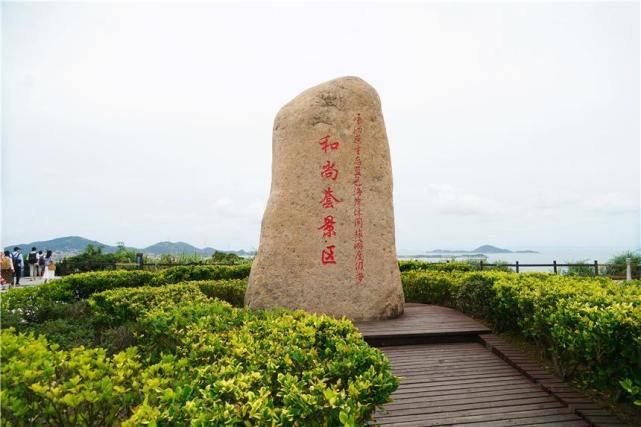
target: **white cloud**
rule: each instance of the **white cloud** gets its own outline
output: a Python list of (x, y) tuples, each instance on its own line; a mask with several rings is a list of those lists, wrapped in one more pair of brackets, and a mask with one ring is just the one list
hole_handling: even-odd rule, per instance
[(448, 185), (430, 184), (427, 188), (426, 195), (432, 202), (435, 209), (439, 212), (446, 214), (469, 216), (495, 216), (508, 215), (509, 209), (506, 204), (494, 199), (488, 197), (484, 197), (468, 191)]
[(399, 247), (469, 246), (489, 241), (515, 246), (550, 243), (639, 246), (639, 116), (639, 3), (630, 2), (510, 3), (380, 2), (246, 3), (45, 3), (3, 2), (2, 238), (7, 244), (77, 234), (111, 243), (120, 240), (139, 247), (161, 240), (178, 240), (221, 247), (256, 247), (270, 183), (272, 119), (280, 107), (307, 87), (341, 75), (359, 75), (375, 86), (381, 96), (393, 162)]

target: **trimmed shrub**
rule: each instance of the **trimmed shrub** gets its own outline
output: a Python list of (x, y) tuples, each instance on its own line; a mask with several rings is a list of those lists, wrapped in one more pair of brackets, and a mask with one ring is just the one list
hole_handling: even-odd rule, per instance
[(68, 304), (74, 300), (72, 291), (66, 283), (61, 283), (54, 282), (34, 287), (26, 288), (12, 289), (2, 294), (0, 300), (0, 304), (2, 323), (3, 328), (8, 327), (18, 327), (25, 323), (38, 323), (59, 318)]
[(406, 302), (414, 302), (418, 303), (442, 305), (451, 307), (455, 306), (455, 298), (463, 276), (459, 273), (452, 273), (432, 271), (411, 271), (402, 273), (401, 278)]
[(159, 285), (189, 281), (206, 280), (219, 280), (244, 279), (248, 277), (251, 269), (251, 264), (240, 264), (242, 265), (224, 266), (179, 266), (166, 269), (157, 273), (150, 285)]
[(403, 260), (399, 262), (399, 268), (401, 272), (412, 271), (438, 271), (449, 272), (456, 271), (465, 272), (473, 270), (473, 266), (470, 262), (453, 261), (442, 263), (443, 262), (436, 263), (414, 260)]
[(68, 351), (58, 350), (57, 345), (49, 345), (43, 336), (36, 338), (32, 335), (16, 334), (14, 328), (2, 330), (1, 373), (1, 398), (3, 425), (45, 425), (49, 426), (92, 425), (115, 425), (130, 415), (133, 404), (140, 402), (140, 358), (135, 347), (111, 357), (106, 356), (104, 349), (88, 349), (78, 347)]
[(155, 387), (144, 387), (144, 402), (124, 425), (156, 424), (305, 425), (356, 425), (367, 421), (376, 407), (388, 401), (390, 394), (398, 387), (398, 380), (391, 374), (388, 361), (381, 352), (368, 346), (350, 321), (312, 315), (302, 312), (276, 311), (254, 312), (211, 305), (182, 306), (168, 312), (160, 310), (148, 313), (145, 322), (149, 343), (177, 342), (174, 353), (166, 352), (160, 361), (145, 372), (144, 383)]
[[(65, 317), (67, 305), (78, 301), (85, 300), (95, 293), (112, 289), (148, 286), (159, 286), (191, 280), (224, 280), (243, 279), (249, 276), (250, 264), (230, 266), (183, 266), (170, 268), (156, 273), (145, 271), (107, 271), (83, 273), (71, 275), (37, 287), (12, 289), (2, 295), (0, 302), (0, 315), (3, 320), (3, 327), (15, 327), (19, 329), (26, 324), (39, 323), (49, 320), (53, 320)], [(222, 286), (220, 295), (228, 295), (234, 304), (243, 305), (239, 300), (237, 285)], [(214, 293), (214, 289), (207, 292)]]
[[(635, 390), (634, 384), (641, 384), (641, 288), (633, 282), (621, 284), (606, 278), (591, 278), (560, 276), (542, 273), (445, 273), (424, 271), (403, 273), (402, 278), (407, 302), (447, 305), (489, 321), (498, 331), (512, 331), (520, 333), (546, 350), (562, 375), (575, 378), (585, 385), (616, 394), (623, 390)], [(628, 398), (635, 399), (633, 393), (628, 391)], [(625, 389), (622, 382), (630, 387)]]
[(89, 303), (105, 313), (112, 313), (121, 321), (134, 319), (144, 334), (139, 341), (143, 351), (130, 347), (110, 358), (103, 349), (75, 348), (69, 351), (59, 350), (42, 336), (25, 335), (10, 329), (2, 331), (2, 408), (4, 419), (15, 425), (184, 425), (358, 425), (368, 421), (376, 407), (386, 403), (398, 384), (383, 353), (367, 345), (351, 322), (297, 311), (251, 311), (232, 308), (229, 304), (207, 299), (195, 284), (160, 287), (126, 288), (95, 294)]
[(244, 306), (244, 299), (248, 281), (237, 279), (235, 280), (196, 281), (188, 283), (196, 284), (204, 294), (211, 298), (216, 298), (229, 303), (233, 306), (240, 308)]
[(144, 286), (150, 284), (154, 278), (156, 274), (145, 271), (138, 271), (116, 270), (114, 271), (108, 271), (81, 273), (67, 276), (51, 283), (53, 285), (64, 285), (68, 287), (72, 293), (75, 300), (80, 300), (89, 298), (94, 293), (116, 288), (135, 287)]
[(26, 328), (24, 332), (32, 332), (39, 336), (45, 336), (49, 342), (57, 344), (61, 349), (68, 350), (78, 346), (93, 347), (95, 339), (95, 332), (91, 323), (84, 320), (68, 319), (47, 320), (41, 324), (31, 326)]
[(496, 295), (493, 287), (496, 275), (486, 274), (474, 273), (465, 276), (456, 289), (454, 296), (454, 306), (466, 313), (478, 318), (493, 319), (495, 316), (490, 305), (486, 302), (493, 300)]
[(176, 284), (160, 287), (123, 288), (111, 290), (95, 294), (88, 301), (98, 324), (112, 327), (131, 322), (135, 322), (150, 310), (156, 309), (165, 310), (178, 304), (195, 304), (209, 301), (209, 297), (202, 293), (197, 285), (191, 284)]

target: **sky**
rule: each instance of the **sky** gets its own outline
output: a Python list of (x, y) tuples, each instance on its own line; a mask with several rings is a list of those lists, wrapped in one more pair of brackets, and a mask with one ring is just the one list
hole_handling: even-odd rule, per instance
[(638, 248), (641, 244), (640, 171), (640, 14), (638, 2), (500, 2), (496, 3), (434, 2), (176, 3), (172, 2), (34, 3), (4, 1), (1, 6), (2, 66), (2, 246), (76, 234), (111, 245), (120, 241), (136, 248), (167, 240), (225, 249), (258, 249), (261, 219), (268, 199), (271, 174), (271, 136), (274, 117), (281, 106), (309, 87), (346, 74), (360, 76), (376, 88), (381, 98), (392, 158), (397, 251), (419, 252), (436, 248), (467, 250), (486, 243), (509, 248), (587, 246)]

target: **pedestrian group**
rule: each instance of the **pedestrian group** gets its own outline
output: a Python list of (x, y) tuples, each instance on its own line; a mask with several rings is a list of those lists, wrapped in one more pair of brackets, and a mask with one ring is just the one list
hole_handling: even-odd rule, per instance
[[(14, 247), (14, 251), (5, 250), (3, 254), (0, 254), (0, 285), (19, 286), (25, 270), (25, 260), (20, 247)], [(28, 264), (30, 280), (34, 281), (38, 278), (42, 278), (45, 283), (55, 277), (55, 263), (54, 263), (51, 250), (47, 250), (45, 255), (42, 250), (38, 251), (36, 247), (32, 247), (26, 259)]]

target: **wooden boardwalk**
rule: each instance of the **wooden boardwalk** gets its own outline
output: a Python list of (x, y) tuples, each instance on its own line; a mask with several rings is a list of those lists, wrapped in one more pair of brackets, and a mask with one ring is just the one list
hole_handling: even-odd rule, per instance
[(473, 319), (455, 310), (440, 306), (408, 303), (405, 307), (405, 313), (400, 317), (395, 319), (379, 321), (357, 322), (357, 326), (363, 335), (364, 339), (372, 345), (377, 346), (406, 344), (413, 343), (463, 341), (475, 340), (479, 334), (492, 332), (487, 327)]
[(375, 424), (386, 426), (426, 426), (449, 425), (484, 426), (587, 426), (591, 425), (624, 426), (620, 421), (544, 370), (534, 365), (523, 355), (504, 343), (482, 324), (452, 309), (431, 305), (407, 304), (405, 314), (398, 319), (382, 321), (357, 322), (356, 325), (370, 344), (380, 347), (390, 360), (393, 372), (402, 379), (399, 388), (392, 396), (393, 401), (375, 414)]

